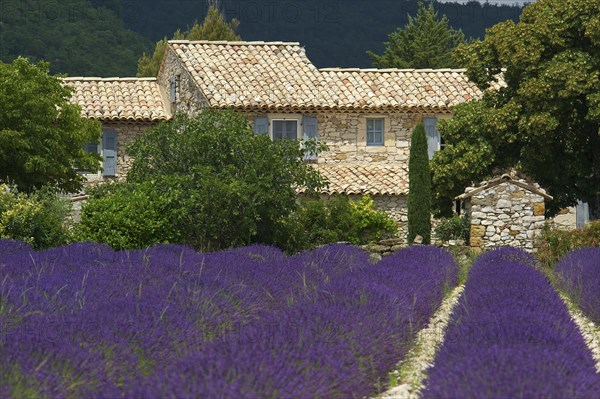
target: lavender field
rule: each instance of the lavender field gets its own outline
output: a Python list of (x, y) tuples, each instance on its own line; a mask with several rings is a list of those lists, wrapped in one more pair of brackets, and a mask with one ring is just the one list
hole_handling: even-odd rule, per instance
[(600, 323), (600, 247), (573, 250), (563, 257), (558, 263), (556, 267), (556, 274), (558, 286), (569, 295), (570, 298), (575, 301), (583, 313), (596, 323)]
[[(600, 374), (596, 373), (592, 354), (564, 304), (547, 279), (535, 269), (535, 258), (519, 249), (501, 248), (482, 255), (475, 262), (470, 272), (463, 295), (453, 314), (443, 343), (431, 369), (423, 398), (600, 398)], [(584, 252), (572, 256), (582, 260)], [(563, 268), (574, 263), (564, 263)], [(598, 297), (600, 290), (593, 294)], [(600, 263), (595, 264), (596, 271)]]
[(274, 247), (253, 246), (206, 255), (180, 246), (165, 245), (139, 251), (117, 252), (98, 244), (77, 244), (36, 253), (22, 243), (0, 240), (0, 397), (33, 397), (258, 398), (359, 398), (372, 396), (386, 387), (388, 373), (411, 346), (415, 333), (425, 325), (446, 291), (457, 283), (458, 266), (448, 252), (434, 247), (414, 247), (397, 252), (374, 265), (368, 261), (368, 254), (352, 246), (332, 245), (288, 258)]

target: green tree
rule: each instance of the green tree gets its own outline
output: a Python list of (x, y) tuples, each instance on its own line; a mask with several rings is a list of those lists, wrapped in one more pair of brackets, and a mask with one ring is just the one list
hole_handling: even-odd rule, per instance
[[(600, 2), (583, 0), (540, 0), (525, 8), (519, 23), (508, 21), (489, 29), (485, 39), (457, 48), (457, 58), (467, 66), (467, 74), (485, 93), (483, 99), (458, 106), (454, 110), (454, 118), (440, 123), (440, 131), (446, 142), (446, 148), (435, 155), (433, 164), (434, 184), (438, 206), (441, 212), (448, 211), (451, 197), (461, 193), (466, 186), (485, 178), (504, 168), (515, 168), (540, 183), (554, 198), (546, 209), (552, 213), (565, 206), (572, 205), (579, 199), (588, 202), (592, 220), (600, 217)], [(501, 88), (496, 87), (502, 75)]]
[(462, 31), (451, 28), (448, 19), (444, 14), (440, 20), (431, 2), (426, 8), (423, 1), (419, 1), (417, 14), (414, 18), (408, 14), (408, 22), (403, 28), (399, 28), (388, 36), (389, 41), (385, 43), (385, 49), (383, 55), (378, 55), (370, 51), (366, 51), (373, 61), (374, 66), (382, 68), (450, 68), (458, 66), (451, 56), (453, 51), (459, 44), (464, 42), (464, 36)]
[[(311, 194), (324, 184), (316, 170), (304, 162), (305, 151), (298, 142), (289, 140), (273, 142), (266, 135), (254, 135), (245, 116), (236, 112), (207, 109), (194, 118), (179, 114), (174, 120), (160, 124), (149, 130), (127, 149), (134, 160), (126, 183), (114, 191), (108, 191), (92, 199), (83, 211), (80, 231), (85, 230), (88, 237), (109, 244), (115, 230), (121, 238), (117, 243), (120, 247), (149, 245), (158, 242), (180, 242), (205, 251), (249, 244), (253, 242), (273, 243), (275, 238), (285, 226), (285, 219), (297, 208), (295, 187), (303, 186)], [(137, 239), (129, 241), (127, 230)], [(120, 206), (128, 201), (136, 206)]]
[[(201, 26), (196, 20), (190, 29), (184, 32), (177, 30), (173, 36), (173, 40), (216, 40), (237, 41), (241, 40), (240, 36), (235, 33), (239, 23), (235, 18), (230, 22), (226, 22), (222, 13), (217, 7), (210, 5), (206, 16)], [(167, 37), (156, 43), (154, 53), (150, 56), (144, 53), (138, 61), (138, 71), (137, 76), (142, 77), (153, 77), (157, 76), (161, 63), (167, 48)]]
[(417, 235), (421, 235), (424, 244), (430, 244), (431, 228), (431, 178), (428, 155), (427, 140), (425, 129), (422, 124), (418, 124), (413, 131), (411, 139), (411, 143), (409, 161), (409, 186), (408, 201), (407, 205), (408, 209), (408, 243), (412, 243)]
[(84, 152), (84, 144), (98, 142), (101, 134), (100, 123), (82, 118), (80, 107), (70, 103), (71, 89), (64, 85), (60, 77), (48, 75), (49, 65), (44, 62), (32, 65), (27, 59), (18, 58), (10, 64), (0, 63), (0, 182), (4, 181), (15, 185), (21, 190), (27, 192), (43, 186), (51, 186), (69, 192), (74, 192), (81, 189), (84, 178), (76, 172), (76, 168), (94, 171), (99, 169), (99, 156)]

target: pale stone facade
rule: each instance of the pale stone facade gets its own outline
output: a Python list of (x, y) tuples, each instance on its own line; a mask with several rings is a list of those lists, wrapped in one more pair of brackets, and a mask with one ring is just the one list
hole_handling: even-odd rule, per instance
[[(162, 64), (157, 79), (158, 84), (163, 92), (170, 112), (173, 115), (179, 112), (194, 116), (198, 114), (203, 109), (209, 107), (209, 103), (190, 74), (184, 67), (179, 59), (171, 47), (169, 47)], [(176, 79), (175, 99), (172, 98), (171, 87), (171, 81), (172, 77)]]
[[(102, 172), (91, 174), (89, 173), (85, 174), (89, 184), (95, 184), (107, 180), (112, 180), (116, 179), (121, 180), (125, 178), (133, 160), (126, 152), (126, 147), (137, 138), (142, 136), (144, 132), (156, 124), (155, 122), (144, 122), (130, 123), (115, 121), (104, 121), (102, 124), (102, 130), (111, 130), (116, 132), (117, 156), (116, 176), (103, 176)], [(102, 156), (102, 149), (100, 145), (99, 149)]]
[(545, 201), (553, 198), (548, 195), (536, 184), (532, 185), (523, 180), (514, 180), (505, 175), (500, 178), (484, 183), (479, 188), (469, 187), (464, 194), (456, 198), (463, 201), (462, 206), (466, 214), (471, 218), (470, 237), (470, 247), (481, 249), (506, 245), (523, 248), (529, 251), (534, 251), (537, 242), (545, 223)]
[[(425, 117), (434, 117), (439, 120), (449, 118), (450, 113), (409, 113), (405, 112), (383, 113), (370, 113), (344, 112), (333, 110), (324, 110), (316, 114), (318, 123), (318, 141), (325, 144), (328, 150), (320, 154), (317, 163), (334, 163), (367, 164), (377, 163), (386, 164), (408, 164), (410, 142), (412, 131), (417, 124), (422, 122)], [(384, 146), (368, 146), (366, 136), (366, 125), (369, 118), (382, 118), (384, 122)], [(303, 114), (299, 113), (252, 113), (246, 112), (251, 126), (255, 117), (266, 116), (271, 120), (276, 119), (294, 119), (301, 122)], [(311, 112), (303, 115), (316, 115)]]

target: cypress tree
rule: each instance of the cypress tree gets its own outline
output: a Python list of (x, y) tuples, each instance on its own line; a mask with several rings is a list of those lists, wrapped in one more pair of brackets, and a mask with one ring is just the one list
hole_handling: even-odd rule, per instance
[(419, 235), (423, 238), (422, 244), (430, 244), (431, 228), (431, 180), (426, 133), (423, 124), (418, 124), (413, 131), (411, 141), (409, 161), (409, 182), (408, 205), (408, 243), (412, 244), (416, 236)]

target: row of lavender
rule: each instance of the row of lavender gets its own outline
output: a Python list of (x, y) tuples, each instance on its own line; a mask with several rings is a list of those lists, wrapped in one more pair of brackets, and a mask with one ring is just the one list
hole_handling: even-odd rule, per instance
[(255, 246), (205, 255), (178, 246), (160, 246), (144, 251), (118, 252), (96, 244), (78, 244), (37, 253), (18, 243), (0, 240), (0, 397), (236, 397), (345, 398), (370, 396), (384, 387), (388, 373), (407, 350), (417, 330), (423, 326), (442, 299), (444, 290), (457, 283), (457, 266), (449, 253), (433, 247), (416, 247), (401, 251), (372, 266), (366, 253), (350, 246), (333, 245), (288, 258), (272, 247)]
[(594, 247), (575, 250), (564, 256), (558, 263), (555, 270), (557, 283), (560, 288), (576, 303), (584, 314), (596, 323), (600, 323), (600, 247)]
[(423, 398), (597, 398), (600, 393), (600, 375), (596, 373), (592, 356), (565, 305), (547, 279), (535, 269), (535, 258), (520, 250), (506, 247), (489, 252), (479, 257), (471, 269), (463, 294), (452, 316), (444, 341), (435, 360), (434, 367), (429, 370)]

